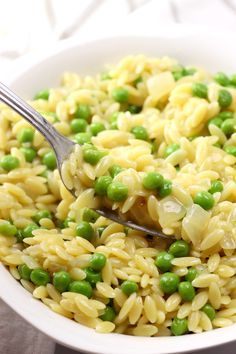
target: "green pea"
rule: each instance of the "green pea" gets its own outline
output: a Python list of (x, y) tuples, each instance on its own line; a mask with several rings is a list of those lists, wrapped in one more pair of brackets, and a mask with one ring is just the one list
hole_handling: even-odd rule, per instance
[(39, 176), (44, 177), (42, 178), (48, 179), (49, 171), (45, 169), (42, 173), (39, 174)]
[(129, 91), (127, 89), (121, 88), (116, 88), (114, 89), (113, 89), (112, 93), (112, 97), (116, 102), (123, 103), (127, 102), (129, 97)]
[(145, 128), (141, 126), (136, 126), (131, 129), (131, 133), (136, 137), (134, 138), (141, 140), (146, 140), (144, 141), (148, 140), (149, 137), (146, 128)]
[(31, 128), (24, 128), (17, 134), (17, 138), (20, 143), (32, 142), (34, 138), (34, 130)]
[(88, 143), (92, 142), (91, 141), (91, 137), (92, 137), (91, 133), (87, 132), (83, 133), (79, 133), (74, 136), (74, 139), (77, 144), (82, 145)]
[(106, 228), (108, 226), (101, 226), (97, 228), (97, 232), (99, 236), (101, 236), (103, 232)]
[(186, 69), (188, 68), (180, 67), (172, 71), (172, 74), (175, 80), (176, 81), (177, 81), (183, 77), (186, 76), (194, 74), (196, 71), (196, 69), (192, 68)]
[(230, 145), (228, 145), (224, 147), (224, 151), (227, 153), (236, 157), (236, 146)]
[(85, 221), (82, 221), (77, 225), (76, 230), (76, 235), (86, 239), (90, 241), (92, 239), (94, 232), (93, 228), (92, 227), (89, 223)]
[(22, 279), (29, 281), (30, 280), (30, 276), (32, 271), (32, 269), (30, 269), (26, 264), (22, 264), (18, 266), (18, 271), (21, 278)]
[(234, 117), (234, 116), (233, 112), (225, 111), (223, 111), (221, 112), (216, 116), (222, 119), (223, 120), (229, 119), (233, 119)]
[(92, 291), (93, 291), (91, 286), (89, 282), (84, 280), (76, 280), (78, 281), (74, 281), (69, 284), (69, 291), (72, 292), (81, 294), (87, 296), (89, 299), (92, 295)]
[(8, 221), (1, 221), (0, 224), (0, 234), (4, 235), (5, 236), (15, 236), (17, 233), (17, 229), (15, 225), (13, 225)]
[(75, 133), (85, 132), (88, 125), (89, 124), (85, 121), (87, 120), (81, 119), (73, 119), (70, 124), (71, 130), (74, 134)]
[(197, 70), (194, 68), (183, 68), (184, 76), (189, 76), (195, 74)]
[(56, 289), (60, 292), (64, 292), (68, 290), (69, 285), (71, 282), (71, 278), (68, 272), (64, 271), (57, 271), (59, 272), (55, 272), (53, 276), (53, 284)]
[(101, 282), (102, 280), (101, 273), (94, 270), (90, 268), (85, 268), (84, 270), (86, 274), (86, 278), (84, 279), (90, 283), (92, 287), (95, 287), (97, 282)]
[(136, 282), (129, 280), (124, 281), (121, 285), (121, 288), (122, 292), (128, 296), (132, 294), (133, 293), (138, 291), (138, 284)]
[(110, 128), (108, 129), (113, 130), (118, 130), (118, 127), (117, 122), (113, 122), (110, 124)]
[(214, 76), (214, 80), (220, 84), (220, 85), (224, 86), (228, 86), (230, 83), (230, 81), (227, 75), (221, 72), (219, 72)]
[(120, 202), (125, 200), (128, 196), (128, 187), (122, 183), (120, 182), (111, 182), (113, 183), (109, 184), (107, 191), (107, 195), (109, 199), (116, 202)]
[(230, 85), (235, 86), (236, 86), (236, 75), (235, 74), (231, 76), (230, 79)]
[(62, 220), (59, 227), (62, 229), (67, 228), (69, 227), (69, 223), (71, 222), (75, 222), (75, 220), (71, 218), (67, 217), (63, 222)]
[(179, 149), (180, 149), (180, 145), (176, 143), (168, 146), (167, 147), (165, 150), (164, 157), (166, 158)]
[(39, 268), (35, 269), (33, 269), (30, 275), (30, 278), (33, 283), (37, 286), (44, 286), (50, 282), (50, 276), (48, 272), (43, 269)]
[(210, 125), (214, 125), (220, 128), (221, 128), (222, 122), (223, 124), (223, 119), (218, 116), (217, 116), (213, 118), (208, 121), (208, 126)]
[(184, 301), (192, 301), (195, 296), (196, 295), (195, 290), (191, 283), (192, 282), (187, 281), (183, 281), (182, 283), (181, 281), (178, 287), (178, 291), (181, 297)]
[(50, 170), (54, 170), (56, 168), (57, 164), (56, 156), (54, 152), (52, 151), (50, 151), (44, 155), (42, 161), (45, 166)]
[(232, 100), (232, 96), (230, 92), (224, 89), (221, 89), (219, 92), (218, 98), (218, 102), (220, 106), (220, 107), (225, 108), (231, 105), (233, 98)]
[(80, 104), (74, 114), (75, 119), (76, 118), (80, 118), (86, 120), (88, 120), (91, 116), (92, 115), (91, 110), (89, 106), (85, 104)]
[(109, 123), (117, 122), (118, 117), (120, 112), (114, 112), (110, 117), (109, 121), (111, 122)]
[(27, 147), (24, 147), (20, 148), (20, 150), (24, 155), (26, 162), (27, 162), (31, 163), (35, 158), (37, 154), (36, 150), (33, 148)]
[(104, 155), (104, 153), (98, 150), (93, 148), (91, 148), (83, 150), (83, 157), (86, 162), (92, 165), (96, 165), (99, 161)]
[(108, 170), (112, 178), (113, 178), (121, 172), (124, 171), (124, 168), (120, 167), (122, 166), (117, 165), (113, 165), (108, 169), (110, 170)]
[(24, 238), (24, 236), (22, 234), (22, 230), (17, 230), (17, 232), (15, 236), (17, 240), (17, 243), (22, 243)]
[(202, 311), (208, 316), (211, 321), (215, 318), (216, 312), (214, 308), (209, 304), (204, 305), (201, 309), (201, 311)]
[(164, 179), (163, 183), (158, 192), (160, 197), (163, 198), (171, 194), (172, 190), (172, 182), (170, 180)]
[(142, 183), (144, 188), (151, 190), (155, 189), (160, 188), (163, 186), (164, 179), (162, 175), (156, 172), (148, 172), (144, 177)]
[(175, 81), (178, 81), (180, 79), (184, 76), (183, 73), (182, 67), (181, 69), (173, 71), (172, 70), (172, 74), (173, 76)]
[(40, 210), (32, 217), (33, 221), (36, 221), (34, 222), (39, 223), (41, 219), (45, 218), (52, 219), (52, 215), (51, 215), (50, 211), (46, 210)]
[(108, 176), (101, 176), (96, 180), (94, 185), (94, 189), (97, 195), (101, 196), (105, 196), (107, 193), (108, 186), (112, 183), (112, 177)]
[(142, 82), (143, 82), (143, 80), (141, 76), (139, 77), (137, 77), (134, 81), (133, 83), (136, 88), (138, 84)]
[(117, 123), (119, 112), (114, 112), (111, 116), (109, 120), (110, 122), (110, 129), (115, 130), (119, 129), (118, 128)]
[(83, 221), (94, 223), (95, 223), (98, 218), (99, 218), (99, 214), (96, 211), (89, 208), (84, 208), (82, 217)]
[(39, 91), (39, 92), (35, 94), (34, 98), (35, 100), (39, 99), (48, 100), (49, 98), (50, 91), (48, 90), (43, 90)]
[(174, 257), (173, 256), (173, 255), (167, 252), (163, 251), (158, 254), (155, 261), (155, 265), (163, 272), (167, 272), (167, 271), (171, 270), (172, 266), (171, 262)]
[(194, 203), (200, 205), (203, 209), (208, 210), (210, 210), (214, 205), (214, 199), (212, 195), (208, 192), (204, 191), (200, 191), (199, 193), (198, 191), (193, 199)]
[(211, 188), (207, 191), (212, 194), (213, 194), (217, 192), (222, 192), (223, 190), (223, 185), (221, 181), (217, 180), (211, 182)]
[(234, 119), (228, 119), (224, 121), (221, 126), (221, 130), (223, 131), (226, 136), (227, 134), (227, 136), (232, 134), (233, 132), (234, 134), (236, 123)]
[(176, 317), (175, 317), (172, 322), (171, 327), (171, 331), (173, 335), (177, 336), (182, 335), (188, 332), (188, 330), (187, 319), (180, 319)]
[(101, 253), (94, 253), (91, 258), (89, 264), (92, 269), (96, 271), (101, 271), (101, 270), (105, 265), (107, 260), (105, 255)]
[(20, 162), (18, 158), (14, 156), (10, 155), (4, 155), (0, 161), (0, 164), (3, 169), (8, 172), (19, 167), (20, 166)]
[(137, 114), (141, 112), (142, 108), (143, 107), (135, 105), (131, 105), (128, 107), (128, 111), (132, 114)]
[(192, 88), (193, 97), (194, 96), (196, 96), (200, 98), (205, 98), (205, 100), (208, 96), (208, 90), (207, 85), (206, 85), (202, 83), (193, 83)]
[(171, 294), (177, 291), (180, 280), (178, 276), (174, 273), (170, 272), (167, 272), (160, 276), (159, 286), (160, 285), (161, 290), (166, 294)]
[(113, 78), (108, 74), (110, 73), (105, 72), (103, 73), (101, 73), (100, 77), (102, 81), (109, 80)]
[(83, 150), (83, 151), (90, 150), (90, 149), (94, 150), (98, 150), (97, 149), (92, 143), (86, 143), (85, 145), (84, 143)]
[(116, 314), (114, 310), (111, 306), (106, 306), (106, 307), (103, 314), (98, 318), (103, 319), (101, 320), (106, 321), (113, 322), (116, 316)]
[(168, 252), (174, 256), (175, 257), (184, 257), (188, 256), (190, 251), (190, 247), (188, 243), (186, 241), (182, 240), (178, 240), (174, 242), (170, 245)]
[(90, 132), (91, 132), (93, 136), (97, 136), (97, 134), (106, 129), (104, 124), (100, 123), (92, 123), (90, 126)]
[(38, 226), (34, 224), (30, 224), (27, 226), (22, 230), (21, 231), (23, 238), (33, 237), (34, 236), (32, 232), (37, 229), (39, 229), (39, 226)]
[(198, 274), (198, 272), (196, 268), (192, 267), (188, 269), (188, 273), (185, 276), (185, 280), (189, 282), (191, 282), (195, 279)]
[(47, 120), (47, 117), (52, 117), (53, 119), (53, 124), (60, 121), (60, 120), (56, 113), (54, 112), (43, 112), (45, 113), (41, 113)]

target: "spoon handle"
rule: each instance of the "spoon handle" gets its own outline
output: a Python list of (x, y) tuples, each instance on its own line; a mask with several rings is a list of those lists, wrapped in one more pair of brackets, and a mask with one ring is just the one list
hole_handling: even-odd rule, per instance
[(0, 81), (0, 100), (5, 103), (18, 113), (23, 117), (41, 133), (47, 140), (53, 148), (54, 150), (61, 145), (66, 138), (56, 131), (56, 129), (39, 113), (27, 103), (24, 101), (7, 87), (2, 83)]

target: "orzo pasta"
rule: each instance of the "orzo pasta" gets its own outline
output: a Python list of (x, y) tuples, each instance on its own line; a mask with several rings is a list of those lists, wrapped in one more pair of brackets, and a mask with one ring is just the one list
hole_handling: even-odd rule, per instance
[[(75, 150), (63, 166), (63, 175), (68, 187), (76, 190), (77, 198), (73, 197), (60, 180), (54, 153), (42, 136), (8, 107), (1, 105), (0, 118), (0, 260), (9, 270), (12, 276), (37, 298), (58, 314), (70, 318), (101, 333), (113, 332), (142, 336), (180, 335), (191, 332), (196, 333), (230, 325), (236, 320), (236, 156), (236, 80), (221, 73), (213, 77), (200, 68), (181, 67), (176, 60), (166, 57), (159, 59), (140, 55), (125, 58), (106, 72), (93, 77), (65, 72), (60, 87), (39, 92), (31, 103), (61, 133), (77, 142)], [(162, 230), (171, 239), (162, 240), (122, 226), (97, 215), (94, 209), (102, 206), (111, 208), (136, 222)]]

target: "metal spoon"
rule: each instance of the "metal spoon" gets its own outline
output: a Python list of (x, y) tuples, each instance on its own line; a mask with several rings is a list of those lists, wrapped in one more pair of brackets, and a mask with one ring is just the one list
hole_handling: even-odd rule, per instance
[[(45, 138), (49, 143), (53, 149), (55, 153), (57, 161), (57, 165), (62, 181), (67, 189), (73, 194), (73, 191), (69, 190), (62, 178), (61, 171), (62, 165), (65, 160), (67, 160), (75, 145), (75, 143), (58, 133), (52, 125), (39, 113), (6, 86), (0, 82), (0, 100), (6, 104), (19, 114), (38, 130)], [(137, 230), (142, 231), (150, 235), (156, 236), (167, 239), (169, 239), (172, 237), (166, 235), (159, 231), (142, 226), (136, 224), (131, 221), (127, 221), (122, 219), (115, 213), (109, 210), (105, 209), (96, 209), (96, 212), (100, 215), (105, 217), (115, 222), (131, 228)]]

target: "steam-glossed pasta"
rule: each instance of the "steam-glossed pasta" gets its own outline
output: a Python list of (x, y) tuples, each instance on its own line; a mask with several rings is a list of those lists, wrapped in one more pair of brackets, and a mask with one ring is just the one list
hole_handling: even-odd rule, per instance
[[(102, 333), (114, 332), (142, 336), (182, 335), (186, 333), (198, 333), (235, 323), (235, 307), (236, 186), (236, 117), (236, 88), (234, 80), (222, 73), (212, 76), (201, 68), (183, 67), (175, 60), (168, 58), (150, 58), (140, 55), (127, 57), (101, 75), (83, 77), (73, 73), (64, 73), (60, 87), (39, 92), (31, 104), (49, 120), (58, 131), (78, 143), (68, 161), (64, 164), (62, 173), (68, 187), (76, 190), (77, 198), (73, 197), (64, 186), (56, 169), (55, 157), (44, 138), (8, 107), (1, 105), (0, 127), (0, 259), (10, 272), (26, 289), (56, 312)], [(137, 222), (160, 229), (170, 237), (170, 242), (156, 239), (137, 231), (129, 229), (97, 215), (92, 209), (103, 206), (110, 208)]]

